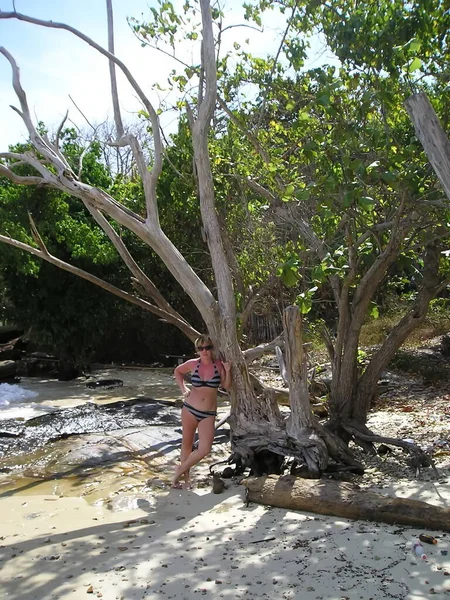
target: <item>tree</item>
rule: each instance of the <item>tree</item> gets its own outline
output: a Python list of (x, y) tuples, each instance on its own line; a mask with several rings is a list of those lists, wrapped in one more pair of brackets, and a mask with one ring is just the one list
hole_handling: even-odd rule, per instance
[[(1, 153), (0, 174), (17, 184), (49, 186), (78, 198), (109, 238), (140, 287), (151, 301), (124, 292), (52, 256), (32, 221), (32, 231), (37, 248), (1, 234), (0, 240), (81, 276), (163, 318), (180, 328), (192, 340), (198, 333), (168, 302), (136, 263), (113, 223), (129, 230), (157, 254), (196, 305), (208, 331), (224, 357), (233, 363), (233, 384), (231, 408), (232, 447), (237, 458), (250, 465), (262, 450), (294, 457), (307, 465), (309, 473), (317, 477), (326, 467), (330, 457), (362, 470), (346, 446), (350, 436), (366, 447), (378, 439), (365, 429), (368, 403), (382, 363), (381, 359), (359, 379), (357, 371), (357, 354), (359, 334), (374, 292), (399, 254), (402, 243), (414, 225), (414, 215), (406, 212), (410, 198), (395, 204), (397, 197), (385, 182), (384, 192), (393, 202), (375, 202), (363, 192), (369, 187), (383, 189), (378, 170), (375, 179), (353, 147), (337, 153), (341, 162), (329, 175), (320, 163), (321, 153), (313, 146), (322, 140), (332, 149), (332, 133), (325, 119), (340, 117), (336, 92), (344, 86), (333, 81), (333, 72), (318, 74), (309, 91), (308, 103), (316, 102), (316, 113), (312, 118), (301, 105), (296, 111), (296, 133), (306, 157), (305, 123), (311, 121), (318, 131), (308, 150), (314, 154), (314, 169), (320, 173), (316, 202), (310, 205), (311, 218), (315, 208), (317, 219), (305, 219), (291, 199), (310, 195), (292, 149), (282, 148), (290, 119), (269, 119), (276, 110), (276, 71), (281, 71), (276, 60), (270, 64), (253, 61), (262, 87), (259, 111), (250, 110), (251, 123), (244, 122), (220, 99), (222, 109), (253, 149), (251, 160), (267, 178), (261, 182), (240, 176), (252, 192), (270, 201), (281, 217), (290, 211), (290, 219), (303, 241), (294, 248), (305, 252), (311, 248), (320, 261), (307, 270), (320, 282), (327, 280), (336, 303), (339, 320), (335, 345), (328, 334), (328, 345), (333, 362), (332, 419), (326, 429), (312, 417), (306, 386), (306, 356), (302, 353), (300, 311), (287, 311), (284, 323), (288, 352), (291, 416), (287, 423), (281, 418), (274, 394), (268, 389), (258, 398), (239, 342), (233, 274), (238, 261), (224, 233), (217, 209), (210, 146), (211, 123), (217, 100), (217, 66), (214, 41), (212, 12), (208, 0), (200, 0), (201, 57), (198, 66), (185, 66), (187, 77), (176, 79), (184, 86), (193, 77), (199, 91), (195, 104), (186, 100), (185, 106), (189, 124), (202, 228), (210, 255), (216, 296), (205, 284), (161, 227), (158, 200), (164, 153), (158, 113), (126, 66), (115, 56), (111, 25), (108, 51), (69, 25), (43, 21), (17, 13), (0, 13), (0, 18), (14, 18), (47, 27), (65, 29), (83, 40), (109, 59), (118, 146), (130, 146), (143, 187), (146, 206), (142, 215), (117, 200), (110, 193), (83, 180), (61, 151), (59, 133), (52, 141), (34, 126), (15, 60), (3, 47), (0, 51), (12, 66), (13, 83), (20, 105), (19, 113), (25, 122), (34, 151)], [(120, 114), (115, 79), (115, 67), (120, 68), (144, 106), (142, 116), (148, 120), (153, 137), (152, 154), (145, 153), (138, 138), (131, 132), (125, 133)], [(438, 249), (434, 239), (425, 240), (424, 301), (420, 303), (420, 318), (430, 298), (444, 284), (436, 279)], [(148, 39), (167, 34), (172, 41), (181, 19), (166, 2), (154, 15), (156, 25), (137, 30)], [(299, 62), (303, 50), (286, 37), (291, 63)], [(416, 312), (396, 332), (398, 342), (418, 320)], [(346, 184), (346, 177), (354, 177), (357, 172), (364, 180), (359, 187)], [(328, 232), (330, 251), (318, 235), (317, 226)], [(405, 442), (389, 440), (418, 454), (421, 450)], [(19, 169), (25, 164), (33, 169), (33, 175), (21, 175)], [(370, 260), (365, 272), (359, 268), (369, 255)], [(221, 14), (213, 9), (221, 31)], [(290, 174), (299, 175), (295, 185), (290, 181)], [(191, 40), (200, 37), (196, 30), (191, 30)], [(112, 22), (111, 2), (107, 1), (108, 11)], [(308, 303), (308, 295), (303, 292), (303, 305)], [(344, 83), (351, 89), (351, 76)], [(342, 121), (338, 135), (347, 124)], [(225, 63), (219, 63), (223, 75)], [(293, 28), (294, 18), (287, 25)]]
[[(0, 51), (9, 61), (13, 70), (13, 85), (20, 103), (20, 113), (27, 127), (35, 151), (25, 153), (3, 152), (0, 173), (16, 183), (54, 187), (80, 199), (110, 239), (135, 277), (155, 304), (133, 300), (178, 326), (193, 340), (198, 333), (174, 311), (133, 260), (122, 240), (110, 224), (109, 218), (133, 232), (159, 255), (175, 278), (184, 288), (199, 310), (207, 328), (220, 349), (234, 364), (234, 389), (232, 411), (237, 427), (244, 426), (247, 416), (253, 413), (263, 418), (261, 408), (257, 402), (250, 381), (244, 357), (239, 347), (236, 332), (236, 309), (230, 272), (223, 247), (220, 227), (214, 204), (214, 192), (208, 150), (208, 133), (216, 99), (216, 69), (210, 5), (204, 0), (200, 3), (203, 29), (202, 50), (202, 76), (200, 80), (200, 93), (197, 106), (190, 110), (191, 133), (203, 227), (211, 256), (217, 290), (217, 300), (160, 228), (157, 200), (157, 183), (162, 169), (163, 149), (158, 114), (126, 66), (110, 52), (104, 49), (81, 33), (66, 25), (42, 21), (16, 13), (1, 13), (1, 18), (16, 18), (44, 26), (62, 28), (70, 31), (88, 43), (110, 60), (115, 114), (119, 145), (126, 144), (131, 147), (138, 171), (143, 182), (146, 205), (145, 218), (119, 203), (104, 191), (81, 181), (60, 150), (58, 136), (53, 142), (39, 133), (32, 122), (26, 96), (21, 86), (19, 72), (13, 57), (3, 47)], [(137, 138), (132, 133), (125, 137), (118, 107), (115, 80), (115, 65), (120, 68), (143, 103), (153, 134), (153, 162), (150, 169)], [(33, 248), (5, 236), (0, 237), (2, 241), (26, 250), (44, 259), (93, 281), (92, 277), (64, 264), (49, 253), (36, 229), (33, 234), (40, 248)], [(31, 166), (39, 175), (27, 176), (18, 175), (16, 169), (23, 164)], [(113, 290), (124, 298), (126, 293)], [(101, 283), (101, 287), (112, 289), (107, 284)], [(110, 36), (110, 48), (114, 47)]]

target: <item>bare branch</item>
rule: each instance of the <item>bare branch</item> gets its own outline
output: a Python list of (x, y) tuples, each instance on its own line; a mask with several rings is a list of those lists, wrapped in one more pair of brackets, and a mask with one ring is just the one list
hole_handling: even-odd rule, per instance
[[(66, 171), (70, 173), (70, 167), (67, 162), (57, 149), (49, 144), (37, 131), (32, 122), (28, 105), (26, 94), (21, 85), (20, 78), (20, 71), (14, 58), (5, 48), (0, 47), (0, 53), (6, 57), (12, 67), (13, 75), (13, 88), (21, 104), (22, 112), (17, 111), (21, 116), (26, 126), (32, 142), (36, 149), (52, 162), (61, 174)], [(0, 13), (0, 20), (4, 13)]]
[(186, 322), (173, 308), (165, 299), (156, 287), (140, 268), (129, 252), (121, 237), (117, 233), (104, 216), (96, 209), (88, 204), (86, 204), (88, 209), (98, 224), (110, 239), (123, 261), (146, 294), (149, 297), (155, 302), (158, 307), (175, 316), (178, 320)]
[(11, 171), (10, 169), (0, 163), (0, 175), (7, 177), (11, 181), (16, 184), (23, 185), (31, 185), (35, 186), (48, 185), (48, 183), (45, 178), (34, 176), (20, 176)]
[(202, 67), (204, 68), (205, 78), (204, 98), (199, 109), (197, 121), (204, 126), (204, 124), (209, 123), (213, 115), (217, 97), (217, 83), (216, 60), (214, 49), (214, 41), (211, 14), (211, 8), (209, 2), (205, 0), (200, 0), (203, 27), (202, 30)]
[[(109, 59), (109, 64), (111, 87), (111, 91), (115, 124), (116, 123), (117, 135), (120, 140), (124, 134), (124, 129), (119, 106), (117, 82), (114, 62)], [(115, 54), (114, 41), (114, 32), (113, 17), (112, 0), (106, 0), (107, 12), (108, 45), (109, 52), (113, 55)]]
[(66, 113), (64, 117), (57, 130), (56, 136), (55, 139), (55, 145), (58, 150), (59, 148), (59, 141), (62, 130), (63, 127), (68, 117), (68, 111), (66, 111)]
[(50, 254), (47, 249), (46, 246), (39, 233), (35, 223), (30, 212), (28, 212), (28, 215), (30, 223), (32, 235), (44, 255), (48, 255)]
[(193, 341), (198, 337), (199, 332), (194, 329), (183, 320), (177, 319), (174, 315), (163, 310), (142, 299), (137, 297), (106, 282), (85, 271), (63, 261), (46, 252), (14, 239), (0, 234), (0, 241), (25, 251), (56, 266), (61, 269), (76, 275), (113, 294), (141, 308), (178, 327), (187, 337)]
[[(156, 186), (161, 169), (162, 159), (162, 148), (158, 117), (152, 105), (145, 96), (125, 65), (111, 53), (77, 30), (67, 25), (33, 18), (15, 12), (11, 13), (0, 12), (0, 18), (12, 18), (47, 27), (69, 31), (96, 49), (120, 68), (142, 101), (150, 116), (154, 143), (155, 158), (151, 172), (148, 168), (143, 151), (135, 137), (130, 134), (129, 142), (143, 182), (147, 208), (146, 219), (142, 217), (118, 202), (103, 190), (79, 181), (66, 162), (62, 160), (56, 148), (51, 146), (37, 132), (32, 123), (25, 94), (20, 84), (20, 74), (14, 59), (5, 49), (1, 48), (0, 52), (8, 58), (12, 67), (14, 84), (29, 131), (31, 140), (38, 154), (50, 161), (54, 169), (48, 171), (34, 154), (26, 153), (26, 161), (42, 175), (44, 182), (53, 187), (82, 200), (85, 205), (94, 207), (134, 233), (156, 252), (177, 281), (181, 284), (199, 310), (212, 335), (219, 319), (218, 305), (212, 293), (161, 229), (158, 216)], [(211, 73), (208, 101), (202, 108), (201, 114), (194, 125), (197, 129), (196, 138), (197, 165), (206, 163), (206, 171), (210, 171), (207, 138), (210, 116), (207, 106), (213, 110), (215, 103), (215, 72)], [(210, 31), (206, 35), (209, 50), (207, 59), (208, 69), (215, 69), (214, 48), (211, 55), (210, 46), (213, 42), (212, 32), (211, 11), (207, 0), (202, 0), (202, 15), (205, 20), (204, 30)], [(215, 263), (220, 265), (220, 277), (224, 277), (229, 288), (228, 298), (233, 301), (231, 277), (222, 250)], [(202, 180), (206, 185), (200, 193), (200, 197), (207, 198), (208, 211), (211, 207), (210, 201), (213, 188), (212, 177), (203, 174)], [(216, 226), (209, 232), (212, 239), (220, 244), (220, 229)], [(229, 322), (235, 324), (235, 313), (230, 310)], [(175, 317), (167, 317), (168, 313), (163, 310), (166, 320), (173, 322)], [(177, 322), (177, 326), (183, 329), (184, 325)], [(215, 210), (212, 194), (212, 210)], [(191, 338), (192, 328), (187, 335)]]
[(259, 358), (265, 354), (270, 352), (274, 352), (276, 346), (284, 347), (284, 334), (280, 334), (280, 335), (270, 342), (261, 344), (253, 348), (248, 349), (243, 352), (245, 359), (248, 364)]
[(93, 130), (95, 132), (97, 128), (93, 125), (90, 122), (86, 116), (79, 107), (76, 103), (75, 101), (69, 93), (69, 98), (83, 118), (84, 118), (86, 122)]
[[(125, 64), (111, 53), (98, 44), (93, 40), (78, 30), (66, 24), (50, 21), (46, 21), (16, 12), (0, 12), (0, 19), (16, 19), (45, 27), (66, 30), (82, 40), (95, 49), (119, 67), (125, 76), (143, 104), (150, 117), (154, 138), (155, 158), (152, 171), (152, 174), (156, 180), (162, 168), (162, 149), (161, 138), (159, 132), (159, 118), (153, 106)], [(0, 51), (8, 58), (9, 53), (6, 54), (4, 49), (0, 47)]]
[(268, 189), (261, 185), (252, 178), (249, 177), (242, 180), (247, 186), (259, 195), (264, 198), (269, 202), (272, 207), (278, 206), (282, 206), (282, 202), (280, 198), (276, 196), (270, 191)]

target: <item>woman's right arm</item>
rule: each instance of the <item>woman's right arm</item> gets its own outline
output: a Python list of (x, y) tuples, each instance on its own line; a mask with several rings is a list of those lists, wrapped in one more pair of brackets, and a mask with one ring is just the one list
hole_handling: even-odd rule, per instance
[(190, 389), (188, 388), (184, 379), (185, 374), (193, 370), (193, 364), (197, 361), (191, 359), (179, 365), (175, 368), (174, 373), (175, 379), (180, 389), (183, 396), (186, 397), (190, 394)]

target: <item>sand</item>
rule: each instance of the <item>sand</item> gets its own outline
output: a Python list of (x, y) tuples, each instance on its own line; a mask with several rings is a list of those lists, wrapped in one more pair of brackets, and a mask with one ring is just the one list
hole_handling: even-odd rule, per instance
[[(417, 540), (420, 530), (368, 522), (358, 522), (244, 503), (244, 486), (231, 484), (222, 495), (213, 494), (210, 487), (191, 490), (163, 489), (158, 493), (145, 487), (140, 494), (120, 494), (108, 505), (93, 505), (78, 497), (59, 497), (52, 495), (7, 495), (0, 498), (2, 525), (0, 554), (2, 569), (0, 587), (0, 597), (19, 600), (96, 597), (110, 600), (148, 598), (192, 599), (202, 597), (213, 598), (342, 599), (399, 598), (413, 600), (450, 597), (450, 558), (440, 552), (449, 549), (450, 535), (440, 532), (430, 532), (439, 538), (437, 546), (424, 545), (428, 558), (423, 560), (412, 553), (412, 543)], [(422, 485), (418, 484), (408, 495), (420, 498)], [(437, 494), (441, 498), (450, 491), (446, 488)], [(428, 488), (428, 501), (433, 494)]]
[[(439, 538), (437, 546), (425, 545), (426, 561), (413, 554), (412, 547), (422, 530), (399, 526), (341, 519), (245, 503), (244, 486), (230, 482), (227, 490), (219, 495), (213, 494), (210, 485), (189, 490), (173, 490), (167, 485), (178, 453), (176, 446), (167, 454), (153, 453), (150, 439), (148, 455), (133, 463), (93, 472), (80, 479), (36, 481), (24, 479), (20, 487), (0, 489), (1, 530), (0, 535), (0, 599), (31, 600), (102, 598), (106, 600), (227, 598), (257, 598), (315, 600), (361, 600), (450, 598), (450, 556), (441, 552), (450, 551), (450, 533), (427, 531)], [(413, 480), (386, 483), (382, 493), (418, 499), (442, 506), (450, 506), (450, 483), (443, 477), (441, 481)], [(229, 448), (224, 443), (214, 446), (212, 456), (195, 469), (194, 479), (200, 487), (208, 475), (208, 463), (228, 455)], [(52, 389), (45, 402), (58, 405)], [(161, 396), (170, 381), (161, 379)], [(118, 393), (126, 395), (127, 381)]]

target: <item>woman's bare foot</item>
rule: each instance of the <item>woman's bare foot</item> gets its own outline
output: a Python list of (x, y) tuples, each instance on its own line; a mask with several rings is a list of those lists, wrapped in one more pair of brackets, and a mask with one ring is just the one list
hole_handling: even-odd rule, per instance
[(194, 487), (192, 482), (190, 481), (192, 480), (187, 480), (183, 485), (183, 489), (189, 490), (193, 488)]
[(180, 473), (180, 466), (177, 466), (175, 469), (174, 475), (172, 483), (172, 487), (176, 489), (183, 489), (183, 485), (179, 480), (182, 475), (182, 473)]

